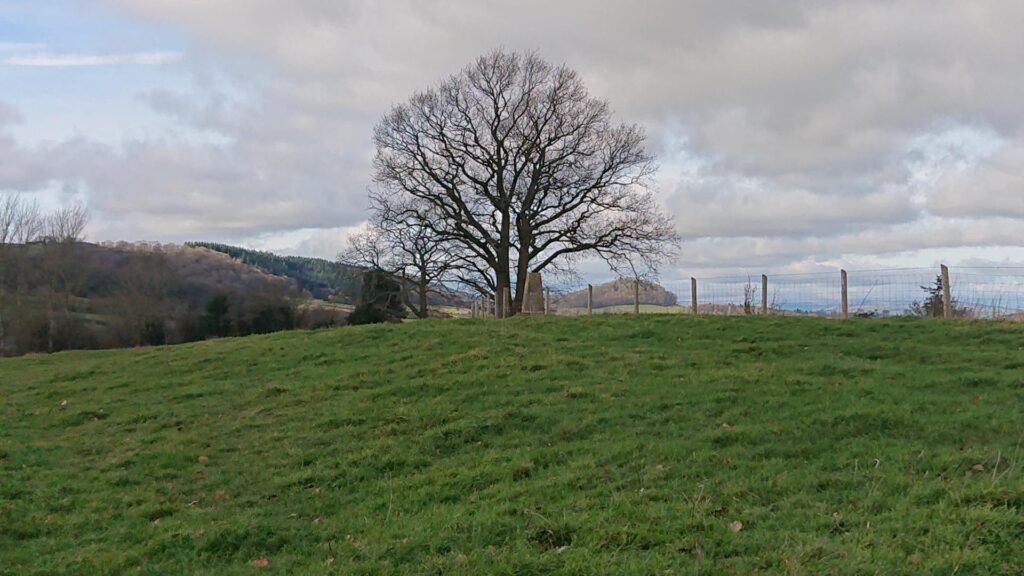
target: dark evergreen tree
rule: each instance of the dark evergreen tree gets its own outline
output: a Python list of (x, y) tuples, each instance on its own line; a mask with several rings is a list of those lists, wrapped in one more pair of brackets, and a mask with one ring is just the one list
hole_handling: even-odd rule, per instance
[[(944, 293), (941, 275), (937, 275), (934, 284), (920, 287), (927, 295), (923, 302), (914, 301), (911, 305), (909, 310), (912, 315), (924, 317), (943, 317), (945, 312), (944, 307)], [(951, 299), (952, 316), (960, 317), (967, 315), (967, 308), (958, 305), (956, 299)]]
[(230, 305), (227, 295), (220, 294), (211, 298), (206, 307), (206, 311), (203, 317), (203, 324), (206, 336), (217, 336), (222, 337), (230, 335), (231, 325), (231, 321), (228, 315)]
[(243, 263), (258, 267), (271, 274), (291, 278), (296, 281), (300, 288), (310, 293), (314, 298), (326, 300), (331, 299), (346, 302), (357, 302), (359, 293), (359, 280), (364, 268), (347, 265), (322, 259), (290, 256), (281, 256), (267, 252), (252, 250), (223, 244), (203, 242), (188, 242), (186, 246), (204, 248), (225, 254)]
[(355, 325), (397, 321), (406, 317), (406, 310), (402, 301), (402, 287), (399, 281), (383, 270), (375, 269), (364, 273), (360, 301), (353, 312), (347, 317), (348, 324)]

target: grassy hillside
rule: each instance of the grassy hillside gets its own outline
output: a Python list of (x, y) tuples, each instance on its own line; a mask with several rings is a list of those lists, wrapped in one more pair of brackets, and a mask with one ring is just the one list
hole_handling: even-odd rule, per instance
[[(650, 304), (641, 304), (640, 309), (640, 314), (686, 314), (690, 312), (689, 308), (676, 305), (670, 306), (666, 306)], [(633, 304), (602, 307), (593, 309), (593, 314), (632, 314), (635, 312)], [(555, 311), (556, 314), (568, 316), (576, 316), (589, 314), (586, 307), (567, 307), (559, 305)]]
[(1024, 329), (1020, 325), (912, 320), (848, 321), (764, 317), (600, 316), (578, 318), (531, 317), (502, 321), (452, 320), (290, 333), (127, 351), (74, 352), (0, 361), (0, 573), (7, 574), (389, 574), (1024, 574)]

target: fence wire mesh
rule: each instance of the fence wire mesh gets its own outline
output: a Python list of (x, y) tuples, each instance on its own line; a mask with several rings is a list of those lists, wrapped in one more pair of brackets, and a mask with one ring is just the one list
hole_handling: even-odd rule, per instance
[[(842, 315), (842, 279), (840, 270), (832, 272), (768, 275), (766, 297), (762, 298), (762, 275), (758, 274), (696, 278), (698, 314), (761, 314), (763, 304), (769, 313), (780, 315), (804, 315), (837, 318)], [(846, 281), (848, 316), (885, 317), (908, 315), (930, 316), (943, 315), (943, 290), (940, 267), (932, 268), (903, 268), (848, 271)], [(1024, 267), (961, 267), (949, 268), (949, 278), (952, 315), (962, 317), (1024, 320)], [(676, 305), (654, 304), (646, 301), (646, 293), (641, 296), (641, 312), (692, 313), (691, 281), (661, 282), (660, 284), (675, 296)], [(559, 297), (577, 290), (587, 290), (583, 287), (564, 287), (553, 292), (552, 311), (561, 314), (579, 314), (587, 312), (575, 299), (573, 305), (560, 305)], [(604, 305), (595, 297), (594, 313), (632, 313), (635, 307), (621, 304)]]
[(993, 318), (1010, 317), (1019, 319), (1024, 318), (1024, 267), (1011, 268), (1001, 267), (958, 267), (950, 271), (950, 281), (954, 302), (975, 317), (987, 316)]

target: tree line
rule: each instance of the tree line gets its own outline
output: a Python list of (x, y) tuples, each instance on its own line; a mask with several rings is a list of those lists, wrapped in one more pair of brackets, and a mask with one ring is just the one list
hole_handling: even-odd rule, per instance
[(214, 337), (239, 336), (302, 327), (334, 325), (343, 322), (341, 312), (312, 306), (293, 280), (274, 276), (205, 248), (147, 243), (112, 243), (100, 245), (84, 242), (83, 233), (89, 214), (82, 205), (74, 204), (47, 213), (17, 194), (0, 194), (0, 354), (8, 355), (82, 348), (124, 347), (186, 342)]
[(360, 288), (360, 278), (364, 268), (319, 258), (286, 256), (224, 244), (209, 242), (187, 242), (185, 246), (205, 248), (226, 254), (246, 264), (260, 268), (269, 273), (294, 279), (299, 288), (309, 293), (312, 298), (342, 303), (354, 303), (358, 300)]

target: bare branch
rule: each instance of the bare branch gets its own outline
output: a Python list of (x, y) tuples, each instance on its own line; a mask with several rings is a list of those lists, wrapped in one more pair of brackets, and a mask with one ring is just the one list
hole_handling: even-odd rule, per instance
[(78, 242), (84, 240), (84, 230), (90, 218), (89, 213), (85, 205), (79, 202), (75, 202), (61, 207), (50, 214), (45, 220), (44, 226), (46, 239), (51, 242), (68, 243)]
[(432, 243), (459, 254), (458, 278), (468, 285), (500, 294), (507, 287), (517, 287), (512, 308), (519, 309), (526, 273), (552, 268), (564, 273), (579, 259), (589, 255), (602, 257), (615, 269), (629, 261), (632, 273), (656, 274), (657, 264), (670, 257), (679, 241), (670, 217), (662, 211), (646, 187), (656, 167), (645, 147), (646, 134), (638, 125), (614, 124), (608, 103), (590, 96), (578, 74), (565, 66), (554, 66), (531, 53), (521, 54), (497, 50), (483, 56), (436, 87), (413, 95), (407, 103), (394, 107), (375, 128), (375, 204), (399, 207), (385, 219), (402, 228), (427, 231)]
[(19, 193), (0, 193), (0, 244), (22, 244), (37, 240), (42, 231), (43, 225), (43, 218), (37, 204), (34, 200), (30, 202), (23, 199)]

